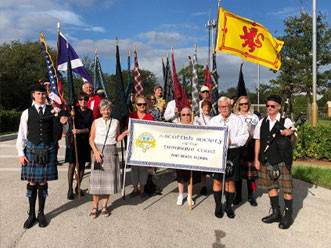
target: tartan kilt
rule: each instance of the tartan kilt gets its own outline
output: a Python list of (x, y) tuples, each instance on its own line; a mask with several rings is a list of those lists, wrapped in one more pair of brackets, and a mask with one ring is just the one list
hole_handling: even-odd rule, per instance
[(260, 170), (258, 173), (259, 179), (258, 177), (257, 183), (263, 190), (280, 189), (282, 189), (284, 193), (292, 194), (293, 192), (293, 184), (291, 172), (289, 171), (284, 162), (282, 162), (278, 164), (280, 171), (280, 176), (277, 180), (273, 180), (269, 177), (266, 164), (261, 164)]
[[(29, 161), (26, 165), (21, 167), (21, 180), (25, 180), (31, 182), (37, 183), (41, 183), (49, 181), (58, 179), (58, 174), (56, 162), (57, 162), (57, 147), (56, 143), (48, 145), (42, 143), (35, 145), (28, 141), (25, 150), (25, 155)], [(38, 150), (39, 149), (47, 149), (48, 160), (48, 164), (38, 164), (33, 161), (33, 156), (32, 149)]]

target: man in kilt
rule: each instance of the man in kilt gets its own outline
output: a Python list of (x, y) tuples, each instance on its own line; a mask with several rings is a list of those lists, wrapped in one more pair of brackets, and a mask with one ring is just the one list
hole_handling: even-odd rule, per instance
[[(18, 151), (18, 158), (19, 162), (22, 167), (21, 172), (21, 180), (28, 180), (27, 189), (27, 195), (29, 202), (29, 215), (23, 226), (26, 229), (31, 228), (38, 219), (39, 227), (46, 227), (48, 223), (45, 217), (44, 212), (45, 203), (48, 192), (48, 186), (47, 182), (53, 180), (57, 180), (58, 174), (56, 163), (57, 145), (56, 147), (57, 138), (62, 129), (62, 124), (66, 123), (68, 117), (57, 117), (53, 115), (51, 106), (46, 104), (46, 90), (44, 86), (40, 84), (36, 84), (32, 88), (33, 105), (24, 111), (23, 111), (20, 122), (16, 146)], [(38, 196), (39, 207), (37, 219), (36, 217), (35, 208), (37, 196)]]
[[(279, 228), (286, 229), (290, 227), (293, 223), (292, 214), (293, 190), (293, 186), (291, 173), (292, 157), (292, 146), (290, 136), (294, 133), (292, 120), (286, 118), (282, 118), (280, 113), (281, 107), (281, 97), (277, 95), (272, 95), (267, 98), (267, 117), (260, 120), (254, 132), (254, 139), (256, 139), (255, 148), (255, 164), (256, 168), (259, 172), (258, 184), (264, 189), (268, 191), (272, 209), (272, 213), (261, 220), (265, 223), (270, 223), (279, 222)], [(283, 198), (284, 198), (285, 208), (283, 214), (281, 214), (279, 203), (279, 189), (282, 189), (284, 193)]]
[(226, 201), (224, 210), (229, 218), (234, 218), (235, 214), (233, 208), (233, 203), (235, 195), (235, 181), (238, 181), (240, 178), (240, 166), (239, 162), (240, 148), (245, 145), (249, 136), (248, 130), (246, 126), (238, 115), (231, 113), (231, 100), (227, 97), (222, 96), (218, 100), (218, 106), (219, 114), (211, 119), (208, 125), (211, 126), (228, 127), (229, 136), (229, 144), (227, 154), (227, 168), (225, 176), (225, 189), (222, 189), (222, 182), (223, 176), (219, 173), (214, 173), (213, 178), (213, 187), (215, 203), (215, 216), (218, 218), (222, 218), (224, 214), (221, 199), (222, 201), (222, 190), (224, 190), (225, 194)]

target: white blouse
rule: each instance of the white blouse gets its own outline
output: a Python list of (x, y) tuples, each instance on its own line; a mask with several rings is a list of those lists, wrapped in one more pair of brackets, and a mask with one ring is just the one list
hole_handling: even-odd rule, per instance
[(94, 143), (98, 145), (103, 145), (105, 140), (106, 135), (110, 121), (111, 121), (111, 125), (108, 133), (108, 137), (106, 143), (106, 145), (113, 145), (117, 143), (116, 136), (117, 138), (117, 132), (119, 125), (119, 121), (116, 119), (111, 118), (110, 120), (104, 120), (102, 117), (95, 120), (95, 136)]
[(249, 113), (246, 115), (238, 114), (238, 115), (242, 120), (244, 124), (246, 124), (248, 130), (251, 138), (252, 136), (253, 138), (255, 128), (259, 121), (259, 119), (257, 115), (253, 113)]

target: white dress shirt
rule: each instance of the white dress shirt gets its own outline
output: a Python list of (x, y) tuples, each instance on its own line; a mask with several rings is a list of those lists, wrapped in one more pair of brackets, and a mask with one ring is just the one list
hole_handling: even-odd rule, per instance
[[(18, 152), (18, 156), (24, 156), (24, 150), (26, 146), (27, 140), (28, 129), (27, 125), (28, 121), (28, 109), (24, 110), (21, 116), (18, 133), (16, 144), (16, 147)], [(33, 103), (33, 105), (36, 109), (38, 113), (39, 111), (39, 107), (43, 107), (42, 108), (43, 113), (45, 113), (46, 104), (40, 105), (36, 103)]]
[(210, 126), (228, 127), (230, 141), (229, 148), (238, 148), (245, 145), (249, 136), (249, 133), (247, 127), (243, 122), (241, 118), (238, 115), (231, 113), (227, 119), (224, 119), (221, 114), (218, 115), (214, 117), (210, 120), (209, 125)]
[(167, 106), (164, 113), (164, 118), (166, 121), (170, 121), (174, 123), (179, 123), (179, 118), (177, 117), (175, 112), (176, 104), (175, 100), (173, 100), (169, 102), (168, 101)]
[[(269, 120), (269, 131), (271, 131), (274, 126), (276, 122), (276, 121), (280, 121), (281, 117), (281, 115), (279, 112), (276, 116), (275, 120), (271, 120), (269, 116), (268, 115), (267, 120)], [(264, 118), (258, 122), (258, 123), (254, 131), (254, 139), (260, 139), (260, 131), (262, 123), (262, 122)], [(284, 125), (284, 126), (286, 129), (291, 128), (293, 127), (293, 123), (289, 118), (285, 118)]]

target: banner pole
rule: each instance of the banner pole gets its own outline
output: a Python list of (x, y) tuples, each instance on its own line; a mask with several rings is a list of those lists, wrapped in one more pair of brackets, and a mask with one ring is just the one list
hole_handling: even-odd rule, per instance
[(125, 199), (125, 187), (126, 171), (126, 164), (124, 160), (123, 142), (123, 140), (121, 140), (121, 152), (122, 162), (121, 160), (122, 166), (124, 163), (123, 171), (124, 169), (123, 173), (122, 182), (122, 198)]

